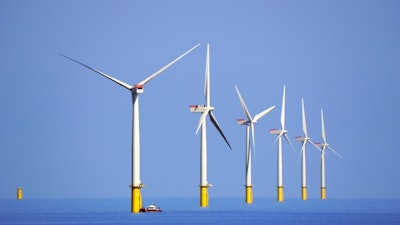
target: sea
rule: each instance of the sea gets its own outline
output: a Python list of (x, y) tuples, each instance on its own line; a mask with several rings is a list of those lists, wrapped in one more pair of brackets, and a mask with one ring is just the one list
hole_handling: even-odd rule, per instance
[(11, 199), (0, 199), (0, 225), (38, 225), (42, 224), (51, 225), (81, 225), (92, 224), (123, 225), (127, 224), (172, 225), (265, 225), (363, 225), (400, 225), (400, 199), (310, 199), (306, 201), (288, 198), (280, 203), (271, 198), (260, 198), (254, 199), (254, 203), (250, 205), (246, 204), (242, 198), (211, 198), (208, 208), (200, 208), (198, 198), (147, 198), (142, 204), (155, 204), (162, 209), (162, 213), (130, 213), (130, 198), (106, 198), (104, 199), (25, 199), (21, 200)]

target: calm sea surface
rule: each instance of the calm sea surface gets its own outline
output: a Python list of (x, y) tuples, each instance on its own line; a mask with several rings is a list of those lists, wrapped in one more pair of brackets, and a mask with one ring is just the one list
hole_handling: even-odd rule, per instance
[(207, 224), (224, 225), (259, 225), (288, 225), (292, 224), (303, 225), (321, 224), (326, 225), (334, 224), (361, 225), (374, 224), (378, 225), (393, 224), (400, 225), (400, 199), (328, 199), (324, 201), (317, 199), (311, 199), (304, 201), (297, 199), (287, 199), (281, 204), (270, 198), (256, 198), (254, 205), (246, 205), (242, 198), (213, 198), (210, 202), (210, 208), (199, 208), (197, 198), (155, 198), (145, 200), (144, 204), (150, 204), (154, 201), (163, 211), (162, 213), (146, 213), (134, 214), (130, 213), (130, 199), (26, 199), (19, 201), (12, 199), (0, 199), (0, 225), (7, 224), (13, 225), (26, 224), (134, 224), (184, 224), (203, 225)]

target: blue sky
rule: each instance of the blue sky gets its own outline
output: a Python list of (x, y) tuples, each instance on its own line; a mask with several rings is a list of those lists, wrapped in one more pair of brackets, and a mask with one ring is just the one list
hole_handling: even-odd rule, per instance
[[(190, 113), (188, 105), (204, 103), (203, 91), (206, 48), (208, 42), (211, 47), (211, 103), (215, 108), (214, 113), (233, 148), (229, 150), (214, 128), (208, 125), (208, 149), (210, 197), (244, 197), (245, 169), (245, 128), (236, 124), (236, 119), (245, 117), (234, 89), (236, 83), (250, 111), (254, 115), (275, 104), (275, 109), (256, 124), (256, 158), (253, 169), (254, 197), (276, 197), (276, 168), (277, 146), (272, 144), (276, 137), (268, 133), (270, 128), (279, 128), (282, 90), (286, 84), (286, 128), (295, 148), (295, 152), (285, 143), (283, 147), (285, 197), (300, 197), (300, 143), (294, 141), (295, 136), (301, 135), (301, 97), (305, 99), (308, 132), (313, 141), (321, 141), (320, 111), (323, 107), (328, 143), (343, 156), (343, 160), (328, 152), (326, 159), (327, 197), (364, 198), (399, 198), (400, 178), (396, 175), (400, 170), (400, 153), (397, 142), (399, 126), (400, 18), (399, 1), (97, 1), (0, 1), (0, 68), (2, 80), (0, 84), (0, 198), (14, 198), (17, 186), (23, 186), (25, 198), (106, 197), (130, 197), (131, 157), (131, 97), (128, 91), (89, 70), (58, 55), (64, 53), (130, 84), (139, 82), (196, 44), (202, 43), (198, 48), (146, 85), (144, 92), (140, 97), (140, 108), (142, 180), (148, 187), (142, 190), (143, 197), (197, 197), (199, 193), (199, 150), (200, 136), (195, 135), (199, 114)], [(320, 175), (319, 152), (308, 146), (308, 187), (310, 197), (319, 197)]]

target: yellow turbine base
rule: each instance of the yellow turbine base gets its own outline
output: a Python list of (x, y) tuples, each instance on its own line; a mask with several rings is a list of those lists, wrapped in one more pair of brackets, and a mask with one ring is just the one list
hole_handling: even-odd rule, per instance
[(302, 200), (307, 200), (307, 196), (308, 198), (307, 193), (307, 187), (302, 187)]
[(326, 198), (326, 187), (321, 187), (321, 199), (325, 200)]
[(200, 186), (200, 206), (203, 207), (208, 207), (209, 203), (208, 198), (208, 189), (207, 191), (208, 186)]
[(140, 187), (132, 187), (132, 192), (131, 197), (132, 195), (131, 202), (131, 212), (134, 213), (139, 213), (139, 212), (142, 207), (142, 199), (140, 189)]
[(247, 204), (251, 204), (253, 203), (253, 199), (252, 186), (246, 186), (246, 200), (245, 200)]
[(17, 190), (17, 200), (22, 200), (23, 196), (22, 188), (20, 187), (18, 187)]
[(284, 195), (283, 188), (282, 186), (278, 186), (277, 189), (277, 198), (278, 202), (283, 202), (284, 200)]

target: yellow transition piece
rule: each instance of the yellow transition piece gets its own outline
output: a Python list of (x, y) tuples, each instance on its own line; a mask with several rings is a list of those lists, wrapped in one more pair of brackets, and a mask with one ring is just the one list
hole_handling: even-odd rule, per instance
[(17, 190), (17, 200), (22, 200), (23, 196), (22, 188), (20, 187), (18, 187)]
[(326, 199), (326, 187), (321, 187), (321, 199), (324, 199), (322, 200)]
[(246, 200), (245, 200), (247, 204), (251, 204), (253, 203), (253, 199), (252, 186), (246, 186)]
[(302, 187), (302, 200), (307, 200), (307, 196), (308, 198), (307, 193), (307, 187)]
[(139, 212), (142, 207), (142, 199), (140, 189), (140, 187), (132, 187), (132, 192), (131, 197), (132, 195), (131, 204), (131, 212), (134, 213), (139, 213)]
[(281, 186), (276, 187), (278, 188), (277, 191), (278, 192), (277, 195), (278, 195), (277, 198), (278, 202), (283, 202), (284, 198), (284, 196), (283, 187)]
[(208, 207), (209, 203), (208, 198), (208, 189), (207, 191), (208, 186), (200, 186), (200, 206), (203, 207)]

